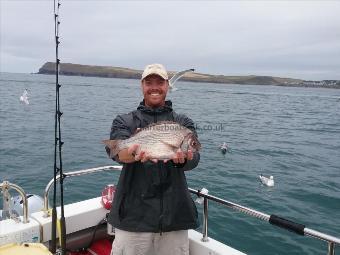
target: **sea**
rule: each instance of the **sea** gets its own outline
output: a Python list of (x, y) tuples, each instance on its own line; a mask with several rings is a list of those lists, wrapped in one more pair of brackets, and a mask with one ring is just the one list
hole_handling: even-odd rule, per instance
[[(182, 82), (176, 84), (178, 90), (168, 94), (176, 112), (185, 114), (194, 120), (202, 146), (200, 163), (197, 168), (186, 173), (189, 186), (194, 189), (207, 188), (210, 194), (270, 215), (274, 214), (304, 225), (309, 228), (340, 238), (340, 90), (335, 89), (287, 87), (252, 85), (234, 85)], [(21, 186), (28, 193), (42, 195), (46, 185), (53, 177), (54, 146), (55, 77), (51, 75), (0, 73), (0, 182), (6, 180)], [(64, 144), (62, 152), (63, 168), (65, 172), (115, 164), (107, 157), (102, 140), (108, 139), (112, 121), (117, 115), (134, 110), (142, 99), (140, 84), (137, 80), (87, 77), (60, 76), (60, 103), (62, 112), (61, 135)], [(293, 233), (211, 201), (209, 205), (208, 235), (245, 253), (257, 255), (277, 254), (282, 255), (327, 254), (327, 243), (310, 237), (300, 236)], [(118, 182), (119, 172), (107, 172), (65, 179), (65, 202), (73, 202), (98, 196), (106, 184)], [(274, 177), (275, 187), (267, 187), (260, 183), (259, 174)], [(18, 99), (27, 88), (29, 105)], [(219, 147), (225, 141), (229, 148), (227, 154), (222, 154)], [(202, 205), (197, 204), (200, 220), (202, 217)], [(335, 251), (340, 253), (340, 246)]]

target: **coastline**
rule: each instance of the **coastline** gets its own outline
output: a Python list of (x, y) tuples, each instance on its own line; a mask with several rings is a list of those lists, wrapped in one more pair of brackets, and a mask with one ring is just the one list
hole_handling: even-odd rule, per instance
[[(199, 73), (194, 72), (192, 73), (188, 73), (180, 79), (184, 81), (202, 83), (233, 84), (244, 85), (267, 85), (291, 87), (327, 88), (340, 89), (340, 81), (307, 81), (299, 79), (268, 76), (259, 76), (255, 75), (239, 76), (215, 75)], [(66, 63), (62, 63), (60, 67), (59, 75), (74, 76), (97, 77), (106, 78), (140, 79), (143, 70), (139, 70), (121, 67), (105, 66), (95, 66)], [(51, 75), (55, 74), (55, 62), (46, 62), (39, 70), (37, 74), (44, 74)], [(173, 71), (169, 71), (169, 76), (171, 77), (177, 72)]]

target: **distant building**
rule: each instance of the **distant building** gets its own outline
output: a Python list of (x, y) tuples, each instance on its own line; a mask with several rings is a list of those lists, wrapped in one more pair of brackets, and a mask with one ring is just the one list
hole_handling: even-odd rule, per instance
[(340, 85), (340, 81), (338, 80), (323, 80), (321, 81), (304, 81), (300, 84), (303, 86), (316, 86), (320, 87), (325, 86), (329, 87), (330, 86), (336, 86)]

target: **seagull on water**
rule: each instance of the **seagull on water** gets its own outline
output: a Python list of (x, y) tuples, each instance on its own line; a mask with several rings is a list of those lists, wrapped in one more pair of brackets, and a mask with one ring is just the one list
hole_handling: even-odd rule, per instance
[(261, 183), (265, 185), (270, 187), (274, 186), (274, 180), (273, 176), (268, 177), (270, 178), (264, 176), (261, 174), (260, 173), (259, 177), (261, 181)]
[(20, 101), (26, 104), (27, 106), (29, 104), (28, 97), (28, 93), (27, 89), (25, 89), (22, 96), (20, 96)]
[(223, 154), (225, 154), (228, 150), (228, 146), (224, 141), (222, 145), (220, 145), (220, 149)]
[(184, 70), (176, 73), (169, 81), (170, 92), (171, 91), (176, 91), (177, 89), (174, 85), (177, 81), (178, 80), (187, 73), (189, 72), (193, 72), (196, 70), (194, 69), (186, 69), (188, 70)]

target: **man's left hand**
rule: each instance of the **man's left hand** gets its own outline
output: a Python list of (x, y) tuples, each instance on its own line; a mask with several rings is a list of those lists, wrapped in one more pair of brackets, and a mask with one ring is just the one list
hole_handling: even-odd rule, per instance
[[(180, 149), (178, 149), (176, 153), (171, 160), (176, 164), (181, 164), (185, 163), (185, 159), (190, 160), (194, 159), (193, 158), (193, 154), (192, 150), (188, 150), (187, 154)], [(166, 162), (168, 161), (163, 161)]]

